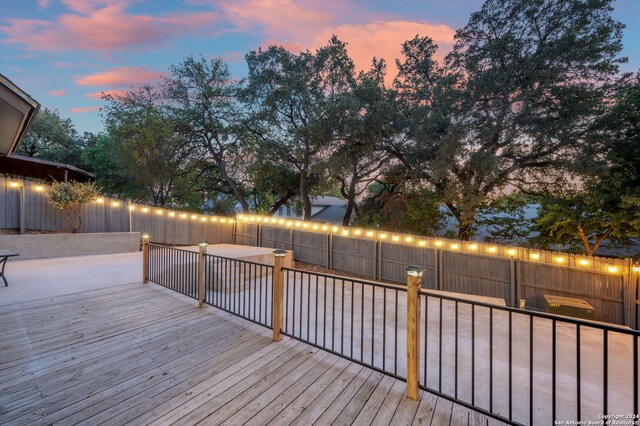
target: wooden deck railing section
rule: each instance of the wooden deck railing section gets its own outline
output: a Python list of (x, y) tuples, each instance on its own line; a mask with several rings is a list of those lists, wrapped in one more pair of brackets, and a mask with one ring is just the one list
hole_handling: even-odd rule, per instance
[(407, 287), (285, 268), (282, 264), (282, 250), (274, 251), (274, 266), (260, 264), (206, 254), (206, 245), (196, 252), (143, 242), (145, 265), (145, 278), (198, 300), (198, 305), (209, 304), (272, 329), (274, 342), (288, 336), (406, 382), (406, 397), (416, 399), (422, 389), (500, 420), (514, 424), (550, 424), (557, 419), (598, 420), (603, 415), (625, 413), (630, 416), (637, 415), (639, 402), (639, 355), (640, 332), (621, 327), (462, 299), (424, 289), (422, 267), (407, 267)]

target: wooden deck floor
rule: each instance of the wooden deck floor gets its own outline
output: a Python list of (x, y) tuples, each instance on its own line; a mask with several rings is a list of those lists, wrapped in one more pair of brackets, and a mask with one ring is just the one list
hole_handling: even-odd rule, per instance
[(419, 402), (404, 398), (404, 383), (302, 343), (287, 338), (277, 343), (270, 341), (270, 330), (213, 308), (197, 309), (193, 301), (153, 284), (122, 286), (0, 307), (0, 424), (199, 424), (259, 425), (268, 424), (356, 424), (493, 425), (499, 423), (424, 391)]

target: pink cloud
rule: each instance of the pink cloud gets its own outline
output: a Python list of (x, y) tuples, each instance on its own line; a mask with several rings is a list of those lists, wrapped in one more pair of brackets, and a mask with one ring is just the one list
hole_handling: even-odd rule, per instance
[(455, 30), (447, 25), (399, 20), (395, 21), (380, 21), (359, 25), (343, 25), (326, 28), (315, 37), (311, 44), (312, 48), (318, 48), (327, 42), (334, 33), (340, 40), (348, 43), (347, 50), (355, 65), (358, 70), (368, 69), (373, 57), (384, 58), (387, 63), (388, 69), (386, 82), (390, 84), (397, 73), (395, 59), (401, 58), (402, 46), (403, 42), (412, 38), (416, 35), (431, 37), (439, 47), (435, 58), (441, 60), (451, 50), (454, 40)]
[[(333, 15), (314, 6), (311, 2), (302, 0), (233, 0), (218, 3), (227, 18), (241, 30), (248, 31), (255, 29), (265, 34), (270, 38), (282, 40), (295, 40), (301, 38), (309, 39), (323, 28), (331, 24), (333, 20)], [(329, 3), (336, 3), (334, 0)]]
[(10, 19), (8, 25), (0, 27), (0, 31), (6, 34), (4, 42), (24, 45), (27, 50), (38, 51), (63, 51), (67, 50), (108, 51), (120, 50), (128, 47), (158, 45), (171, 37), (189, 33), (200, 32), (205, 29), (210, 29), (218, 20), (218, 16), (215, 12), (176, 13), (159, 16), (153, 16), (127, 13), (126, 8), (132, 2), (125, 0), (63, 0), (64, 4), (70, 9), (71, 13), (60, 15), (54, 22), (28, 19)]
[(56, 97), (60, 97), (64, 96), (68, 93), (67, 90), (61, 89), (59, 90), (51, 90), (47, 92), (50, 95)]
[[(244, 31), (257, 31), (265, 37), (262, 46), (274, 44), (283, 46), (289, 50), (296, 52), (307, 49), (316, 49), (327, 43), (334, 33), (341, 40), (348, 43), (347, 49), (358, 70), (368, 69), (373, 57), (384, 58), (388, 65), (387, 83), (391, 82), (397, 73), (394, 60), (401, 57), (401, 46), (403, 42), (412, 38), (417, 34), (431, 37), (440, 47), (436, 57), (441, 60), (452, 47), (455, 30), (447, 25), (408, 20), (388, 19), (383, 16), (377, 16), (374, 20), (350, 1), (326, 0), (321, 2), (305, 0), (225, 0), (221, 2), (216, 0), (189, 0), (194, 4), (217, 4), (223, 11), (228, 20)], [(356, 17), (361, 22), (343, 24), (338, 22), (348, 16)]]
[(90, 86), (127, 87), (132, 85), (148, 83), (156, 81), (162, 77), (165, 73), (154, 71), (146, 67), (119, 67), (106, 71), (92, 74), (76, 78), (76, 83), (81, 86)]
[(51, 2), (51, 0), (38, 0), (38, 4), (40, 8), (45, 9), (49, 7)]
[(95, 112), (100, 110), (100, 107), (98, 106), (94, 107), (81, 107), (71, 108), (70, 111), (76, 113), (84, 113)]
[(103, 96), (121, 96), (127, 93), (127, 91), (125, 90), (104, 90), (106, 91), (96, 92), (90, 93), (86, 95), (90, 98), (97, 100), (102, 100)]

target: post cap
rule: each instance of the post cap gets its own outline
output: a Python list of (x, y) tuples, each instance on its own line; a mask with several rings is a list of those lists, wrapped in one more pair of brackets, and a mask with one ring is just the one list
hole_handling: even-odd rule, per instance
[(208, 242), (204, 241), (202, 241), (198, 243), (199, 247), (206, 247), (208, 246)]
[(276, 249), (278, 250), (274, 250), (273, 253), (275, 257), (285, 257), (287, 253), (287, 251), (282, 249)]
[(142, 235), (142, 239), (144, 240), (148, 240), (150, 239), (150, 235), (146, 233)]
[(419, 266), (407, 266), (406, 271), (407, 275), (415, 277), (422, 277), (425, 270), (423, 267)]

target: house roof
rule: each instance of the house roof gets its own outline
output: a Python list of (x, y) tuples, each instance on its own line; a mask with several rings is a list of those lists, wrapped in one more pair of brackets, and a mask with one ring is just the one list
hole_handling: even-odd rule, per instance
[(311, 198), (311, 202), (313, 206), (347, 206), (347, 200), (332, 196), (318, 196)]
[(15, 151), (24, 137), (40, 107), (40, 104), (23, 91), (2, 74), (0, 74), (0, 156), (6, 156)]
[(0, 173), (16, 176), (25, 177), (29, 177), (49, 181), (63, 181), (67, 180), (84, 181), (89, 181), (95, 178), (95, 175), (70, 165), (55, 162), (46, 160), (15, 155), (4, 156), (0, 155)]

